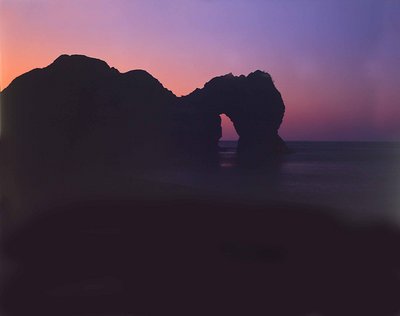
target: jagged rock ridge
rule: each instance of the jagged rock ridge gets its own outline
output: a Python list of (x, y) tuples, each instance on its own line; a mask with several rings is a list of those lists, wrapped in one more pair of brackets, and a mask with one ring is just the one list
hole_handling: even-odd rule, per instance
[(261, 161), (285, 149), (284, 143), (278, 135), (278, 129), (282, 121), (285, 108), (282, 99), (269, 74), (259, 71), (237, 77), (231, 74), (215, 78), (187, 96), (179, 98), (162, 86), (160, 82), (145, 71), (137, 70), (121, 73), (100, 60), (80, 55), (62, 55), (46, 68), (33, 70), (17, 78), (1, 93), (2, 109), (2, 143), (23, 173), (36, 168), (67, 165), (73, 161), (80, 165), (101, 164), (119, 164), (126, 161), (133, 166), (154, 165), (189, 162), (212, 163), (217, 162), (218, 141), (221, 136), (221, 123), (220, 114), (224, 113), (232, 120), (240, 138), (238, 152), (240, 162), (247, 163)]

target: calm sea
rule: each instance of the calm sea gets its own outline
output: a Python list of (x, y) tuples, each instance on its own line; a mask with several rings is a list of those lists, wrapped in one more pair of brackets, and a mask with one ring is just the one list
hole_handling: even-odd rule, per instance
[(293, 152), (264, 170), (242, 170), (235, 165), (236, 141), (221, 141), (220, 164), (222, 168), (218, 172), (192, 171), (184, 170), (168, 172), (162, 176), (162, 180), (199, 188), (229, 196), (242, 197), (250, 201), (269, 201), (283, 203), (294, 203), (305, 204), (320, 207), (321, 211), (332, 212), (340, 216), (358, 221), (381, 220), (387, 220), (400, 223), (400, 142), (286, 142)]

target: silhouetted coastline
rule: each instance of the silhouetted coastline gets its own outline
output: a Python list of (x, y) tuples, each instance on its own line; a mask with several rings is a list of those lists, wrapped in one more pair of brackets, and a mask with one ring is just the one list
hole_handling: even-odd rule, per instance
[[(122, 74), (102, 61), (82, 56), (62, 55), (49, 67), (32, 71), (18, 78), (1, 94), (2, 106), (1, 164), (2, 278), (1, 311), (5, 316), (34, 315), (178, 315), (396, 316), (400, 310), (400, 257), (398, 249), (400, 243), (395, 196), (396, 167), (400, 152), (399, 144), (385, 144), (284, 142), (277, 133), (286, 108), (268, 73), (258, 71), (244, 77), (227, 75), (215, 78), (188, 96), (177, 98), (146, 71), (136, 70)], [(239, 143), (221, 144), (221, 112), (229, 116), (240, 136)], [(290, 147), (293, 155), (285, 155)]]
[(271, 156), (285, 152), (285, 144), (277, 133), (283, 118), (285, 108), (280, 93), (275, 87), (269, 74), (259, 71), (237, 77), (230, 74), (211, 79), (202, 89), (197, 89), (189, 95), (179, 98), (162, 86), (160, 82), (144, 70), (135, 70), (124, 73), (110, 67), (103, 61), (81, 55), (62, 55), (46, 68), (33, 70), (15, 79), (2, 93), (2, 141), (10, 153), (20, 166), (28, 166), (26, 172), (32, 169), (41, 168), (40, 163), (47, 164), (47, 160), (62, 160), (71, 155), (80, 155), (79, 159), (102, 161), (106, 164), (112, 159), (129, 159), (132, 166), (172, 164), (191, 164), (208, 165), (217, 164), (218, 141), (221, 137), (221, 123), (220, 114), (226, 114), (232, 121), (239, 135), (238, 158), (241, 164), (261, 164)]

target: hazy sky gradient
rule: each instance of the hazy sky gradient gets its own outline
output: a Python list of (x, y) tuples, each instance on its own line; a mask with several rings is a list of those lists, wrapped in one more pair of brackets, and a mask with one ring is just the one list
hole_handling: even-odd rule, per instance
[[(270, 72), (288, 107), (280, 135), (289, 140), (400, 140), (400, 39), (400, 1), (392, 0), (167, 0), (0, 0), (1, 89), (5, 88), (13, 78), (31, 69), (48, 65), (59, 55), (78, 53), (100, 58), (122, 71), (141, 68), (148, 71), (177, 95), (186, 95), (215, 76), (232, 72), (237, 75), (260, 69)], [(235, 137), (232, 127), (225, 122), (224, 138)]]

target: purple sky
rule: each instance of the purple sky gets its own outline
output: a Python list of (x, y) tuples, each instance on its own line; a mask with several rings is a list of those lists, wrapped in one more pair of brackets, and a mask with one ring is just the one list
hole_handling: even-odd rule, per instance
[[(33, 68), (45, 66), (62, 53), (79, 53), (103, 59), (121, 71), (140, 68), (147, 70), (178, 95), (188, 94), (214, 76), (232, 72), (237, 75), (260, 69), (270, 72), (286, 103), (287, 111), (280, 133), (287, 140), (400, 140), (400, 34), (400, 1), (394, 0), (181, 0), (0, 0), (1, 88), (6, 87), (13, 78)], [(224, 120), (224, 139), (234, 138), (235, 134), (230, 123)]]

